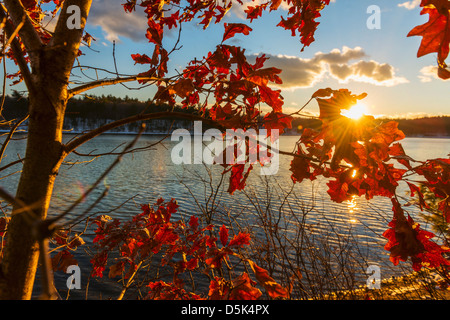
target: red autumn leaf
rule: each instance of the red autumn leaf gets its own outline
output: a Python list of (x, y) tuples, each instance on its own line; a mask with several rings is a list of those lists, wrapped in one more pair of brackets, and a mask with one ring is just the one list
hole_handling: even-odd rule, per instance
[(291, 161), (290, 170), (292, 172), (291, 179), (295, 182), (301, 183), (304, 179), (312, 179), (313, 177), (311, 173), (310, 172), (310, 160), (309, 160), (304, 157), (302, 157), (303, 154), (300, 148), (299, 148), (297, 152), (298, 156), (294, 156), (293, 160)]
[(293, 117), (279, 112), (269, 112), (271, 113), (266, 114), (264, 118), (264, 127), (269, 130), (275, 129), (278, 130), (280, 135), (288, 128), (292, 128), (292, 125)]
[(266, 290), (268, 294), (271, 298), (288, 298), (289, 294), (287, 290), (280, 285), (271, 277), (269, 275), (268, 271), (256, 265), (253, 261), (249, 261), (251, 267), (258, 281)]
[(245, 245), (249, 245), (250, 243), (250, 234), (242, 232), (239, 232), (238, 234), (233, 237), (230, 241), (228, 245), (228, 247), (232, 247), (236, 246), (237, 247), (241, 247)]
[(315, 20), (321, 16), (320, 12), (324, 7), (330, 3), (330, 0), (304, 0), (300, 1), (294, 2), (289, 11), (290, 16), (287, 17), (287, 19), (283, 18), (277, 26), (279, 26), (291, 31), (293, 37), (295, 35), (297, 30), (300, 34), (300, 40), (303, 45), (302, 51), (314, 41), (314, 34), (319, 24), (320, 23)]
[(170, 95), (175, 94), (182, 98), (186, 98), (193, 90), (194, 92), (194, 87), (191, 79), (185, 79), (181, 78), (183, 79), (178, 80), (175, 84), (169, 87), (169, 93)]
[(328, 97), (336, 90), (332, 90), (331, 88), (326, 88), (322, 89), (319, 89), (315, 92), (313, 93), (312, 98), (321, 98)]
[(162, 45), (163, 32), (163, 28), (160, 23), (156, 23), (153, 19), (149, 19), (148, 22), (148, 27), (146, 37), (150, 42), (160, 46)]
[(188, 292), (182, 288), (181, 289), (177, 283), (167, 283), (163, 281), (156, 282), (150, 282), (147, 286), (149, 290), (147, 297), (144, 297), (148, 300), (172, 300), (170, 301), (177, 300), (201, 300), (201, 297), (191, 292)]
[(272, 0), (271, 2), (270, 11), (275, 10), (277, 10), (280, 5), (281, 5), (282, 1), (283, 0)]
[(396, 266), (401, 261), (406, 261), (410, 256), (412, 257), (424, 252), (425, 249), (422, 243), (417, 238), (418, 231), (419, 229), (410, 216), (406, 218), (400, 204), (395, 198), (392, 198), (394, 216), (392, 220), (389, 224), (391, 228), (383, 233), (383, 237), (387, 238), (388, 242), (385, 246), (385, 250), (390, 251), (390, 259)]
[(193, 258), (189, 260), (186, 264), (186, 268), (189, 270), (193, 270), (197, 268), (198, 266), (198, 258)]
[(247, 78), (247, 80), (259, 86), (267, 86), (269, 81), (279, 84), (283, 83), (282, 82), (281, 78), (279, 78), (278, 73), (279, 75), (282, 71), (283, 70), (276, 68), (273, 67), (269, 68), (261, 69), (251, 72)]
[(442, 211), (444, 217), (446, 222), (449, 223), (450, 223), (450, 197), (445, 198), (447, 199), (441, 201), (438, 206), (439, 210)]
[(222, 225), (219, 232), (219, 237), (221, 242), (223, 246), (226, 246), (228, 242), (228, 230), (226, 226), (224, 225)]
[(189, 223), (189, 225), (194, 231), (198, 229), (199, 225), (198, 220), (198, 218), (194, 216), (191, 216)]
[(132, 58), (135, 62), (135, 64), (150, 64), (152, 63), (152, 59), (145, 54), (142, 55), (138, 54), (132, 54), (131, 56)]
[(389, 149), (388, 153), (395, 158), (398, 162), (402, 164), (409, 169), (413, 169), (412, 168), (409, 162), (411, 158), (405, 154), (405, 152), (401, 144), (399, 143), (394, 143)]
[(244, 11), (247, 15), (247, 17), (246, 18), (250, 20), (251, 23), (254, 19), (256, 19), (262, 16), (262, 12), (264, 11), (267, 6), (267, 4), (261, 4), (263, 5), (252, 6), (248, 6), (246, 10)]
[(91, 37), (93, 36), (86, 32), (85, 33), (83, 36), (82, 40), (86, 43), (89, 48), (91, 45), (92, 40), (96, 41), (95, 40), (95, 38)]
[(230, 24), (225, 23), (224, 26), (225, 26), (225, 30), (222, 42), (223, 42), (230, 38), (234, 37), (236, 33), (241, 33), (245, 35), (248, 35), (252, 30), (253, 29), (242, 23), (228, 23)]
[(0, 237), (3, 237), (6, 232), (7, 226), (9, 219), (10, 218), (2, 217), (0, 219)]
[(259, 92), (261, 99), (261, 101), (272, 107), (274, 112), (280, 112), (282, 111), (282, 107), (284, 103), (283, 98), (281, 95), (281, 90), (273, 90), (266, 86), (258, 86)]
[(230, 250), (226, 248), (217, 249), (217, 247), (212, 247), (208, 252), (208, 257), (205, 261), (211, 268), (215, 268), (219, 269), (221, 267), (222, 261), (222, 260), (226, 259), (227, 256), (230, 252)]
[(253, 286), (253, 282), (245, 271), (242, 275), (232, 281), (232, 282), (228, 298), (230, 300), (255, 300), (259, 298), (262, 294), (260, 290)]
[(110, 278), (114, 278), (123, 274), (121, 273), (124, 271), (125, 265), (124, 261), (121, 261), (111, 266), (110, 269), (108, 276)]
[(244, 272), (242, 275), (236, 278), (231, 281), (225, 281), (223, 278), (215, 277), (210, 283), (208, 295), (210, 300), (255, 300), (259, 298), (262, 294), (260, 290), (254, 287), (254, 283), (250, 278), (247, 273)]
[(411, 197), (413, 197), (416, 192), (419, 199), (419, 205), (421, 209), (429, 207), (427, 203), (425, 202), (424, 197), (419, 187), (414, 184), (407, 182), (408, 187), (409, 186), (411, 193)]
[[(428, 14), (430, 19), (424, 24), (413, 28), (408, 34), (408, 36), (422, 36), (422, 40), (416, 56), (420, 57), (432, 53), (437, 53), (438, 59), (439, 69), (445, 70), (445, 60), (448, 56), (450, 43), (450, 16), (449, 12), (450, 8), (450, 1), (426, 1), (421, 3), (421, 6), (432, 4), (436, 6), (434, 7), (427, 6), (421, 10), (421, 15)], [(447, 74), (443, 71), (441, 71), (441, 75), (445, 78)]]
[(326, 183), (329, 188), (327, 192), (330, 196), (331, 200), (332, 200), (338, 203), (342, 203), (343, 201), (350, 200), (352, 196), (352, 195), (348, 193), (349, 189), (349, 186), (347, 182), (342, 182), (338, 180), (333, 180)]
[(231, 172), (229, 186), (228, 191), (231, 195), (232, 194), (237, 190), (242, 190), (245, 188), (246, 182), (251, 170), (253, 169), (253, 165), (249, 165), (249, 166), (246, 173), (244, 175), (245, 164), (234, 164), (231, 168)]
[(444, 63), (443, 65), (439, 65), (438, 70), (438, 75), (441, 79), (445, 80), (450, 79), (450, 71), (448, 68), (447, 70), (447, 65)]
[(121, 5), (124, 7), (124, 11), (127, 12), (131, 12), (135, 10), (135, 5), (136, 5), (135, 1), (130, 1), (132, 2), (128, 2), (124, 4)]
[(435, 8), (428, 7), (421, 10), (421, 15), (425, 14), (429, 14), (429, 21), (423, 25), (417, 26), (408, 33), (408, 36), (423, 36), (417, 55), (419, 57), (432, 53), (438, 53), (438, 57), (440, 61), (444, 61), (447, 57), (449, 52), (450, 34), (450, 25), (448, 11), (446, 15), (442, 14)]
[(52, 266), (53, 270), (56, 271), (62, 271), (66, 272), (67, 268), (72, 265), (78, 265), (78, 263), (73, 254), (71, 253), (66, 249), (59, 252), (51, 258)]

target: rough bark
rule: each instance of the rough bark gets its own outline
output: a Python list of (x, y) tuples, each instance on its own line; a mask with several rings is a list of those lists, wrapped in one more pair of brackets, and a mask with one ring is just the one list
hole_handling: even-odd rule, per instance
[[(67, 87), (72, 66), (76, 57), (92, 0), (65, 0), (52, 41), (46, 46), (42, 45), (37, 49), (38, 43), (35, 36), (28, 34), (32, 30), (24, 30), (20, 36), (26, 47), (31, 48), (31, 75), (33, 90), (29, 90), (29, 116), (28, 136), (25, 159), (16, 194), (16, 199), (27, 205), (34, 212), (34, 217), (14, 206), (8, 229), (8, 237), (1, 268), (0, 281), (0, 299), (30, 299), (32, 292), (39, 256), (39, 250), (34, 231), (36, 222), (46, 218), (55, 181), (61, 163), (65, 156), (62, 143), (62, 130), (68, 95)], [(81, 8), (82, 18), (81, 29), (68, 29), (66, 22), (68, 17), (66, 8), (74, 4)], [(19, 1), (9, 0), (5, 4), (14, 21), (21, 17), (23, 12)]]

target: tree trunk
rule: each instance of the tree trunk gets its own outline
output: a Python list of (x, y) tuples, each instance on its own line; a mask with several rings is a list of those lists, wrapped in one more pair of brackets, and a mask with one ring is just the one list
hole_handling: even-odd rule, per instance
[(30, 207), (35, 216), (31, 218), (29, 213), (14, 207), (13, 212), (9, 226), (5, 256), (2, 263), (7, 285), (6, 290), (2, 290), (0, 297), (10, 299), (30, 299), (32, 292), (39, 256), (39, 249), (32, 228), (36, 219), (45, 219), (49, 206), (55, 179), (63, 156), (61, 143), (64, 105), (54, 109), (49, 104), (46, 98), (41, 95), (37, 97), (30, 97), (30, 109), (34, 111), (30, 114), (28, 130), (28, 138), (24, 164), (17, 191), (16, 198)]
[[(34, 217), (15, 206), (8, 226), (7, 241), (0, 271), (0, 299), (27, 299), (31, 298), (39, 257), (39, 250), (33, 223), (46, 218), (55, 181), (61, 163), (66, 155), (62, 143), (62, 131), (68, 96), (67, 88), (72, 67), (77, 55), (90, 8), (92, 0), (65, 0), (52, 39), (48, 45), (42, 45), (33, 27), (27, 28), (23, 27), (18, 33), (29, 50), (32, 69), (30, 79), (27, 83), (29, 103), (29, 117), (27, 145), (24, 164), (16, 194), (16, 199), (28, 206), (32, 210)], [(81, 23), (80, 28), (68, 29), (67, 21), (71, 13), (66, 9), (74, 4), (80, 9), (81, 17)], [(20, 2), (13, 0), (4, 1), (11, 15), (18, 21), (22, 19), (24, 11)]]

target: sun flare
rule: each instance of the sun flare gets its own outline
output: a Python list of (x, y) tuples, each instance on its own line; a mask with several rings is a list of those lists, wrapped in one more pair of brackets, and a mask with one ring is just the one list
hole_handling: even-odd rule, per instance
[(358, 120), (360, 118), (365, 114), (367, 114), (368, 110), (367, 106), (362, 103), (357, 103), (349, 109), (347, 110), (342, 110), (341, 114), (344, 116), (354, 120)]

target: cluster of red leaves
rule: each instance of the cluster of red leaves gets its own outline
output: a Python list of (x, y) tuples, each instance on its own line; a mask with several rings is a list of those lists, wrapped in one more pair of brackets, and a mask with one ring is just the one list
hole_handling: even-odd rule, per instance
[(397, 145), (391, 146), (393, 142), (404, 138), (404, 134), (397, 128), (397, 123), (393, 121), (380, 124), (371, 116), (364, 116), (358, 122), (341, 115), (341, 111), (350, 107), (366, 96), (366, 94), (354, 95), (346, 89), (334, 90), (328, 88), (319, 90), (313, 95), (319, 105), (322, 124), (320, 130), (305, 129), (299, 141), (296, 158), (291, 163), (292, 178), (296, 182), (300, 182), (304, 179), (314, 180), (319, 175), (334, 179), (327, 183), (329, 187), (328, 193), (333, 201), (340, 202), (349, 200), (355, 195), (365, 195), (368, 200), (376, 196), (394, 196), (397, 184), (406, 170), (397, 168), (391, 163), (387, 163), (391, 158), (391, 154), (401, 146)]
[(415, 27), (409, 32), (408, 36), (421, 36), (422, 40), (417, 55), (419, 57), (432, 53), (437, 53), (438, 72), (438, 76), (443, 79), (450, 79), (450, 72), (445, 61), (449, 54), (450, 40), (450, 1), (446, 0), (422, 0), (420, 6), (423, 8), (420, 15), (429, 14), (429, 20), (425, 24)]
[(392, 198), (394, 215), (393, 219), (389, 224), (389, 229), (384, 232), (383, 236), (388, 239), (388, 243), (385, 245), (385, 249), (390, 251), (390, 259), (395, 266), (401, 261), (405, 261), (411, 256), (412, 266), (415, 271), (419, 271), (422, 267), (435, 268), (442, 266), (450, 266), (450, 261), (444, 258), (442, 254), (450, 252), (450, 248), (438, 245), (434, 242), (429, 240), (436, 235), (425, 230), (421, 229), (419, 224), (415, 223), (409, 215), (406, 217), (401, 206), (395, 198)]
[[(435, 267), (439, 265), (449, 265), (448, 261), (441, 256), (449, 250), (428, 240), (435, 236), (431, 233), (420, 229), (418, 224), (414, 224), (410, 217), (406, 218), (403, 210), (396, 199), (396, 191), (400, 181), (406, 181), (411, 191), (411, 195), (418, 194), (422, 208), (427, 206), (419, 187), (421, 184), (427, 186), (438, 200), (440, 198), (439, 208), (450, 223), (449, 211), (450, 193), (449, 183), (450, 167), (450, 159), (437, 159), (429, 160), (414, 168), (410, 162), (415, 161), (407, 156), (398, 141), (404, 138), (395, 121), (385, 122), (376, 121), (373, 116), (365, 116), (356, 121), (341, 115), (341, 111), (350, 107), (367, 95), (354, 95), (346, 89), (334, 90), (328, 88), (319, 90), (313, 94), (319, 105), (322, 124), (320, 130), (305, 129), (298, 142), (296, 156), (291, 163), (292, 180), (299, 183), (305, 179), (314, 180), (319, 175), (329, 178), (328, 193), (333, 201), (340, 202), (348, 200), (355, 196), (364, 196), (369, 200), (376, 196), (390, 197), (394, 203), (394, 218), (388, 226), (392, 227), (384, 234), (389, 241), (385, 248), (391, 252), (391, 260), (396, 264), (411, 257), (414, 269), (419, 269), (423, 266)], [(406, 173), (422, 176), (426, 180), (417, 182), (408, 181), (405, 177)], [(395, 162), (401, 165), (401, 169), (395, 166)]]
[[(273, 90), (267, 86), (268, 82), (282, 83), (278, 75), (282, 71), (275, 68), (261, 69), (266, 57), (257, 58), (257, 62), (253, 67), (248, 63), (243, 50), (239, 48), (223, 45), (223, 42), (239, 33), (247, 35), (253, 30), (243, 23), (225, 23), (222, 43), (215, 52), (211, 53), (202, 61), (193, 60), (182, 74), (181, 78), (169, 86), (159, 83), (156, 99), (161, 102), (175, 103), (175, 96), (181, 97), (183, 106), (193, 106), (200, 103), (200, 93), (214, 91), (215, 106), (212, 110), (213, 119), (221, 120), (222, 125), (243, 128), (248, 127), (244, 124), (253, 121), (259, 114), (255, 108), (258, 103), (264, 103), (272, 107), (274, 113), (266, 119), (276, 127), (285, 128), (288, 124), (285, 117), (279, 117), (283, 101), (279, 90)], [(150, 64), (150, 69), (140, 75), (149, 77), (154, 76), (162, 77), (167, 71), (167, 62), (168, 58), (162, 42), (165, 28), (170, 29), (184, 22), (191, 21), (195, 18), (200, 18), (200, 23), (205, 29), (214, 18), (218, 24), (233, 5), (244, 5), (243, 1), (225, 1), (220, 4), (214, 0), (202, 1), (191, 0), (181, 4), (179, 0), (141, 1), (138, 5), (145, 8), (148, 20), (147, 39), (156, 46), (152, 57), (138, 54), (132, 55), (135, 63)], [(294, 16), (280, 22), (283, 27), (293, 31), (300, 30), (302, 43), (307, 47), (313, 40), (313, 35), (317, 25), (315, 19), (320, 16), (319, 12), (329, 1), (290, 1), (286, 3), (292, 7), (289, 13)], [(280, 6), (282, 1), (270, 1), (255, 7), (249, 6), (246, 11), (250, 21), (257, 18), (253, 12), (264, 10), (270, 3), (270, 10), (277, 10)], [(132, 12), (138, 4), (136, 0), (129, 0), (123, 5), (125, 11)], [(236, 100), (242, 95), (243, 106), (237, 105)], [(246, 108), (246, 120), (240, 113)], [(283, 123), (276, 120), (280, 118), (284, 118)], [(232, 119), (224, 119), (227, 115)], [(231, 65), (236, 65), (234, 71)]]
[[(319, 24), (320, 23), (315, 20), (321, 16), (320, 11), (331, 2), (328, 0), (304, 0), (298, 1), (288, 0), (284, 2), (289, 6), (288, 16), (285, 20), (282, 16), (280, 22), (277, 26), (283, 27), (286, 30), (291, 31), (292, 36), (296, 36), (297, 31), (300, 35), (300, 40), (303, 45), (302, 51), (314, 41), (314, 34)], [(277, 10), (283, 2), (282, 0), (274, 0), (252, 6), (248, 6), (245, 11), (249, 20), (252, 21), (262, 16), (262, 13), (268, 8), (272, 11)]]
[[(114, 263), (109, 266), (109, 278), (121, 276), (126, 279), (133, 275), (142, 261), (149, 261), (155, 254), (160, 253), (162, 257), (160, 262), (160, 266), (170, 266), (173, 270), (173, 280), (170, 284), (163, 281), (152, 282), (148, 284), (149, 292), (147, 298), (152, 299), (200, 299), (199, 295), (185, 291), (183, 281), (180, 277), (181, 273), (197, 271), (202, 274), (214, 270), (221, 270), (223, 263), (229, 265), (231, 256), (239, 256), (238, 249), (250, 244), (250, 234), (242, 232), (230, 237), (228, 228), (224, 225), (220, 228), (218, 238), (214, 234), (212, 225), (201, 228), (197, 217), (192, 216), (187, 224), (182, 221), (171, 222), (171, 217), (177, 210), (178, 206), (173, 199), (169, 203), (160, 198), (154, 206), (142, 205), (142, 212), (126, 222), (101, 216), (94, 220), (96, 226), (94, 242), (98, 251), (91, 261), (93, 266), (92, 277), (102, 277), (112, 255), (117, 256)], [(233, 298), (240, 299), (259, 298), (262, 294), (250, 277), (245, 273), (239, 277), (229, 281), (222, 278), (215, 278), (211, 281), (209, 299), (228, 299)], [(251, 266), (258, 281), (266, 290), (270, 297), (287, 297), (288, 292), (274, 281), (265, 269), (260, 268), (253, 261), (248, 261)], [(228, 291), (215, 290), (218, 282), (227, 287)], [(240, 285), (242, 279), (248, 279), (248, 287), (244, 288)]]

